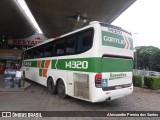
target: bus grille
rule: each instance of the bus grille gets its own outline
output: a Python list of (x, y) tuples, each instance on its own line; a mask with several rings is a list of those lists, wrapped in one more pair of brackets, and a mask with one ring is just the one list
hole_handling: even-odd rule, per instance
[(88, 99), (90, 99), (89, 94), (89, 75), (84, 74), (80, 74), (76, 73), (74, 75), (74, 96), (81, 98)]

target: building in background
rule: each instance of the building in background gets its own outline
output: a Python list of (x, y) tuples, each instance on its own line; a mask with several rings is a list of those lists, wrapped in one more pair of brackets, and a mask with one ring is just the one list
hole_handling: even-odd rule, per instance
[(0, 38), (0, 66), (4, 66), (4, 68), (10, 68), (11, 66), (11, 64), (17, 64), (19, 61), (21, 57), (21, 54), (23, 50), (35, 45), (45, 40), (47, 40), (47, 38), (42, 34), (35, 33), (35, 34), (31, 36), (26, 38), (20, 39), (12, 38), (14, 39), (7, 39), (9, 38), (5, 35), (1, 35)]

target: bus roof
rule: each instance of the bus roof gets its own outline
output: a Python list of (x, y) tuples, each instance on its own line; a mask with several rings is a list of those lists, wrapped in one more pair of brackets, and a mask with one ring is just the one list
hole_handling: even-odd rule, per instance
[(118, 30), (122, 31), (130, 35), (131, 35), (131, 33), (125, 30), (120, 27), (113, 25), (112, 25), (105, 23), (100, 23), (101, 26), (110, 27), (110, 28), (114, 28)]
[(106, 23), (96, 21), (90, 22), (90, 24), (86, 26), (76, 30), (70, 32), (54, 38), (51, 38), (40, 43), (25, 50), (23, 51), (26, 51), (33, 48), (37, 46), (39, 46), (52, 41), (59, 39), (66, 36), (77, 32), (83, 29), (85, 29), (89, 27), (91, 27), (95, 25), (100, 24), (102, 26), (113, 28), (117, 29), (118, 30), (122, 31), (130, 35), (131, 35), (131, 33), (125, 30), (120, 27)]

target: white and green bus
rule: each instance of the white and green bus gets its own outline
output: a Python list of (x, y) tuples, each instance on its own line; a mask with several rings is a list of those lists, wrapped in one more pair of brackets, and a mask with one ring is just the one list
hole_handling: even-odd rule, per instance
[(87, 26), (56, 38), (47, 40), (35, 46), (28, 49), (23, 52), (22, 57), (23, 61), (21, 70), (23, 71), (25, 78), (32, 80), (47, 87), (51, 94), (57, 94), (62, 98), (69, 96), (80, 99), (92, 102), (101, 102), (107, 100), (111, 100), (123, 97), (132, 93), (133, 89), (132, 79), (133, 61), (133, 42), (132, 37), (130, 33), (118, 27), (111, 25), (103, 23), (96, 22), (90, 24)]

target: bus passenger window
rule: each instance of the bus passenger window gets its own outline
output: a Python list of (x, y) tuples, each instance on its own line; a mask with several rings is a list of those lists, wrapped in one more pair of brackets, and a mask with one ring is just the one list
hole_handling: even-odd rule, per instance
[(55, 43), (55, 47), (56, 55), (59, 56), (64, 55), (65, 51), (65, 40), (60, 40)]
[(66, 54), (70, 55), (68, 54), (74, 54), (75, 52), (75, 45), (76, 37), (74, 36), (69, 36), (67, 40), (66, 41)]
[(33, 59), (37, 58), (37, 53), (36, 49), (33, 49)]
[(52, 55), (52, 51), (53, 47), (51, 43), (50, 42), (47, 46), (46, 44), (45, 51), (45, 57), (51, 57)]
[(31, 58), (32, 54), (31, 50), (29, 50), (25, 52), (25, 59), (32, 59), (32, 56)]
[(64, 50), (62, 49), (57, 49), (57, 55), (63, 55), (64, 54)]
[(86, 30), (78, 34), (77, 48), (77, 52), (79, 53), (84, 52), (88, 50), (92, 47), (93, 37), (93, 29), (89, 29), (87, 30)]
[(43, 58), (44, 56), (44, 48), (42, 47), (40, 47), (37, 52), (38, 56), (37, 57), (39, 58)]

